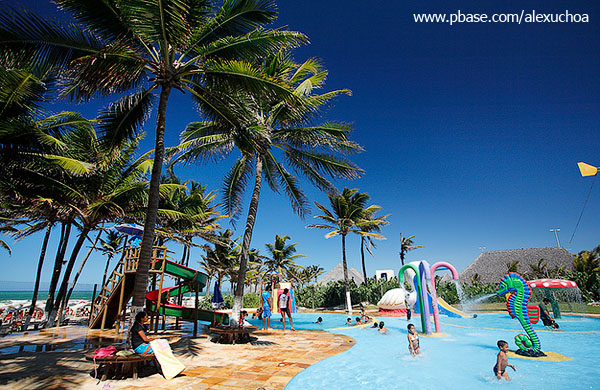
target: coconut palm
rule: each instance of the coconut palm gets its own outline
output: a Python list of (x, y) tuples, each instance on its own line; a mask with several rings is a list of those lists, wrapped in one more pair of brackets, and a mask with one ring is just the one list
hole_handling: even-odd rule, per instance
[[(187, 181), (181, 185), (178, 178), (172, 176), (162, 180), (163, 186), (176, 185), (173, 190), (161, 197), (159, 204), (157, 232), (159, 245), (163, 245), (167, 240), (174, 240), (184, 245), (184, 249), (181, 261), (184, 265), (190, 246), (196, 246), (192, 240), (196, 236), (210, 242), (214, 242), (218, 240), (215, 235), (215, 231), (219, 230), (220, 226), (217, 222), (226, 216), (219, 215), (213, 202), (216, 196), (215, 191), (206, 192), (206, 187), (197, 182)], [(191, 189), (187, 187), (191, 185)]]
[[(88, 235), (104, 222), (111, 222), (128, 218), (143, 208), (147, 203), (147, 183), (145, 179), (152, 165), (147, 153), (138, 158), (133, 157), (136, 153), (139, 139), (119, 145), (107, 142), (102, 138), (96, 138), (93, 129), (88, 135), (78, 134), (72, 134), (85, 145), (85, 151), (76, 148), (72, 151), (77, 155), (82, 152), (90, 158), (95, 167), (93, 172), (84, 176), (72, 178), (70, 185), (74, 192), (74, 199), (76, 203), (76, 217), (81, 230), (65, 268), (62, 281), (55, 300), (60, 303), (66, 296), (70, 275), (80, 250)], [(54, 320), (57, 312), (56, 305), (47, 318), (49, 323)]]
[[(215, 84), (237, 81), (249, 89), (283, 95), (294, 101), (294, 96), (276, 82), (262, 78), (238, 60), (243, 57), (255, 57), (286, 44), (298, 44), (307, 41), (302, 34), (280, 30), (266, 30), (261, 27), (276, 19), (275, 3), (271, 0), (227, 0), (216, 9), (210, 1), (182, 0), (148, 1), (136, 0), (83, 2), (76, 0), (55, 0), (58, 7), (72, 16), (78, 24), (64, 24), (38, 16), (31, 12), (9, 10), (0, 16), (0, 49), (18, 53), (24, 61), (47, 60), (64, 65), (62, 95), (78, 101), (85, 101), (97, 96), (134, 91), (118, 102), (128, 114), (127, 122), (141, 122), (147, 117), (155, 96), (159, 94), (156, 121), (154, 160), (140, 256), (136, 278), (132, 311), (142, 310), (145, 295), (159, 201), (159, 189), (164, 150), (165, 116), (169, 98), (173, 90), (187, 91), (201, 99), (198, 93), (210, 79)], [(135, 127), (123, 125), (113, 128), (107, 142), (120, 142), (123, 134), (129, 135), (135, 133)]]
[(283, 50), (266, 58), (252, 71), (280, 82), (292, 90), (297, 100), (290, 103), (276, 96), (250, 93), (244, 89), (225, 87), (201, 91), (205, 97), (204, 102), (200, 104), (203, 112), (211, 114), (208, 121), (189, 124), (182, 136), (182, 143), (176, 150), (179, 154), (173, 161), (191, 162), (201, 159), (225, 158), (236, 147), (241, 153), (241, 157), (237, 159), (224, 181), (223, 188), (225, 213), (236, 218), (240, 215), (243, 195), (249, 180), (254, 179), (253, 188), (245, 226), (241, 252), (240, 272), (234, 298), (233, 319), (239, 318), (243, 300), (243, 290), (249, 250), (261, 192), (263, 177), (274, 192), (284, 191), (288, 197), (293, 210), (303, 218), (309, 211), (307, 197), (299, 186), (298, 179), (286, 169), (284, 162), (302, 176), (307, 178), (320, 189), (330, 191), (333, 187), (326, 177), (352, 179), (360, 176), (362, 170), (345, 159), (344, 155), (362, 150), (360, 146), (348, 139), (351, 127), (345, 124), (329, 123), (311, 126), (310, 122), (333, 98), (341, 94), (348, 94), (349, 90), (338, 90), (318, 95), (312, 91), (322, 86), (327, 73), (315, 59), (308, 60), (301, 64), (296, 64), (287, 51)]
[(107, 256), (107, 258), (101, 286), (105, 286), (106, 278), (111, 260), (120, 250), (119, 248), (125, 237), (116, 230), (108, 230), (104, 239), (100, 238), (101, 251), (103, 255)]
[(383, 240), (384, 237), (366, 228), (371, 225), (384, 223), (386, 221), (374, 219), (368, 220), (364, 218), (366, 213), (373, 213), (381, 207), (374, 205), (366, 207), (369, 198), (368, 194), (359, 192), (358, 189), (352, 189), (344, 188), (343, 193), (335, 192), (330, 192), (328, 196), (330, 203), (331, 210), (315, 201), (315, 204), (323, 214), (314, 217), (326, 221), (322, 224), (312, 224), (307, 226), (310, 228), (316, 228), (332, 230), (324, 236), (330, 238), (336, 236), (341, 236), (342, 244), (342, 259), (346, 297), (347, 312), (351, 314), (352, 308), (349, 285), (347, 259), (346, 258), (346, 236), (351, 233)]
[(223, 277), (227, 275), (235, 266), (236, 261), (239, 256), (239, 252), (236, 247), (235, 241), (232, 240), (233, 232), (228, 229), (218, 234), (218, 242), (214, 243), (214, 248), (209, 247), (205, 247), (206, 255), (202, 255), (206, 267), (210, 268), (216, 273), (219, 286), (221, 286)]
[(295, 275), (298, 269), (304, 268), (296, 264), (295, 260), (306, 256), (302, 254), (295, 254), (296, 250), (296, 245), (299, 243), (287, 244), (285, 242), (291, 238), (287, 235), (283, 236), (276, 235), (273, 243), (268, 243), (265, 245), (270, 256), (267, 257), (264, 263), (268, 271), (275, 271), (279, 273), (280, 277), (288, 277)]
[(421, 248), (425, 248), (424, 246), (418, 245), (414, 245), (413, 246), (414, 242), (413, 240), (415, 236), (413, 235), (408, 237), (404, 237), (401, 232), (400, 235), (400, 241), (401, 245), (399, 255), (400, 253), (401, 265), (404, 266), (404, 262), (406, 253), (415, 249)]
[[(365, 224), (360, 228), (365, 232), (380, 232), (383, 225), (390, 224), (386, 219), (389, 215), (389, 214), (377, 217), (373, 215), (382, 208), (378, 206), (372, 206), (370, 211), (365, 211), (363, 218), (366, 221), (373, 221), (373, 223)], [(366, 286), (368, 286), (368, 278), (366, 268), (364, 251), (366, 250), (373, 258), (374, 256), (372, 249), (376, 248), (376, 244), (374, 242), (372, 237), (364, 235), (361, 235), (361, 257), (363, 273)], [(380, 239), (386, 239), (382, 235)]]

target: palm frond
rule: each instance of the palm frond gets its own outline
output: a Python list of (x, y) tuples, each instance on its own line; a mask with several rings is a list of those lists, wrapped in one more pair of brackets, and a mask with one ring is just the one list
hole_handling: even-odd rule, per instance
[(104, 144), (109, 149), (122, 145), (126, 141), (134, 139), (138, 134), (138, 129), (148, 117), (154, 100), (151, 90), (143, 90), (143, 91), (124, 97), (111, 104), (101, 112), (98, 118), (100, 122), (98, 128)]
[(74, 24), (62, 24), (55, 20), (48, 20), (30, 11), (5, 8), (0, 16), (0, 49), (15, 53), (15, 58), (19, 58), (20, 64), (25, 66), (31, 63), (49, 63), (58, 66), (64, 66), (74, 59), (86, 55), (99, 52), (104, 44), (92, 34), (84, 31)]
[(252, 172), (251, 159), (245, 156), (236, 161), (236, 162), (226, 176), (221, 190), (225, 199), (224, 208), (224, 212), (234, 218), (238, 216), (241, 210), (242, 198), (248, 180)]

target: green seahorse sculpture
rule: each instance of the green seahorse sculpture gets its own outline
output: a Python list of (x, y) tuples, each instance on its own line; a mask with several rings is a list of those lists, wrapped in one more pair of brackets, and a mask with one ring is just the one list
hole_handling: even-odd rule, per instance
[(519, 348), (516, 353), (522, 355), (535, 357), (542, 356), (546, 356), (541, 350), (541, 343), (537, 335), (533, 329), (529, 316), (527, 305), (531, 292), (529, 287), (526, 282), (519, 274), (513, 273), (509, 273), (502, 278), (497, 295), (511, 294), (508, 300), (507, 305), (512, 315), (518, 319), (521, 325), (527, 334), (518, 334), (515, 338), (515, 342)]

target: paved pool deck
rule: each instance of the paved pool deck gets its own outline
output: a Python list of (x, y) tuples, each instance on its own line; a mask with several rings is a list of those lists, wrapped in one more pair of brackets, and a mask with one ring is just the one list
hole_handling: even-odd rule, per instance
[(122, 343), (122, 337), (113, 331), (89, 331), (84, 327), (62, 327), (45, 331), (6, 337), (0, 340), (0, 389), (142, 389), (146, 390), (173, 389), (181, 390), (190, 389), (253, 389), (270, 390), (283, 389), (296, 374), (312, 364), (345, 351), (356, 344), (352, 338), (334, 333), (313, 331), (257, 331), (250, 342), (232, 345), (215, 343), (209, 335), (201, 335), (194, 339), (182, 335), (172, 330), (166, 331), (160, 336), (169, 339), (174, 353), (186, 367), (185, 372), (168, 381), (148, 367), (143, 376), (137, 380), (132, 379), (99, 381), (93, 378), (94, 364), (84, 359), (84, 352), (101, 345)]

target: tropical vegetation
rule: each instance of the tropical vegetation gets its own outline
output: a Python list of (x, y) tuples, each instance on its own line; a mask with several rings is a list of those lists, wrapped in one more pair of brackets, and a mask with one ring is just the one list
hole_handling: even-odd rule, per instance
[(312, 124), (319, 113), (332, 99), (341, 94), (349, 94), (348, 90), (339, 90), (318, 94), (314, 92), (323, 86), (327, 72), (314, 58), (299, 64), (293, 61), (288, 47), (266, 56), (263, 60), (249, 65), (250, 70), (282, 86), (293, 95), (294, 99), (290, 100), (286, 96), (257, 93), (236, 86), (216, 84), (200, 92), (204, 100), (197, 102), (207, 120), (190, 124), (182, 134), (182, 144), (173, 149), (173, 162), (192, 162), (209, 159), (223, 159), (235, 150), (241, 152), (223, 182), (224, 212), (236, 219), (241, 212), (243, 196), (250, 179), (254, 181), (241, 248), (241, 253), (232, 318), (239, 318), (252, 236), (264, 179), (271, 189), (276, 192), (283, 190), (287, 196), (294, 211), (302, 218), (309, 213), (308, 200), (301, 188), (298, 179), (286, 167), (292, 168), (297, 174), (306, 178), (320, 190), (330, 191), (334, 188), (328, 178), (352, 179), (361, 176), (362, 170), (347, 160), (346, 155), (362, 150), (359, 145), (349, 140), (349, 135), (352, 129), (349, 125), (329, 122), (322, 124)]
[(324, 214), (315, 216), (315, 218), (323, 219), (324, 223), (307, 225), (310, 228), (315, 228), (331, 230), (324, 238), (330, 238), (338, 235), (341, 237), (342, 249), (342, 261), (343, 267), (346, 302), (346, 309), (350, 314), (352, 310), (351, 295), (348, 274), (348, 270), (346, 254), (346, 237), (349, 233), (353, 233), (363, 237), (371, 237), (377, 239), (383, 239), (386, 237), (374, 232), (379, 225), (386, 224), (385, 217), (379, 218), (372, 218), (372, 215), (382, 208), (376, 205), (366, 206), (369, 199), (368, 194), (359, 192), (358, 189), (351, 189), (345, 188), (342, 192), (333, 191), (329, 193), (328, 197), (330, 204), (331, 210), (315, 201), (317, 208)]
[(0, 47), (3, 52), (13, 54), (13, 60), (20, 64), (50, 63), (62, 69), (56, 75), (60, 76), (61, 96), (80, 102), (100, 96), (118, 96), (119, 115), (111, 129), (106, 131), (106, 142), (112, 144), (135, 138), (137, 125), (145, 120), (157, 99), (155, 145), (140, 258), (137, 273), (132, 311), (137, 311), (143, 307), (159, 205), (159, 189), (164, 153), (164, 140), (168, 100), (173, 91), (185, 91), (202, 103), (208, 85), (242, 85), (247, 90), (279, 96), (283, 100), (295, 101), (297, 97), (278, 83), (255, 72), (242, 60), (261, 58), (267, 53), (285, 46), (295, 46), (307, 40), (302, 34), (279, 29), (269, 30), (262, 28), (276, 19), (275, 2), (268, 0), (226, 0), (219, 8), (207, 1), (184, 0), (153, 2), (142, 0), (83, 2), (72, 0), (55, 0), (58, 7), (72, 17), (75, 23), (63, 23), (40, 16), (32, 12), (6, 8), (0, 16)]

